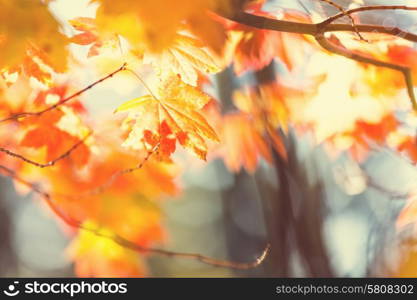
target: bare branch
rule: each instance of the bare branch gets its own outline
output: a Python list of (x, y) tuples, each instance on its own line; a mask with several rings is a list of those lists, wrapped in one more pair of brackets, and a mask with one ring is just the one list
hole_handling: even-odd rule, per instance
[[(340, 15), (342, 16), (346, 16), (350, 19), (352, 26), (353, 26), (356, 33), (360, 39), (361, 40), (366, 41), (356, 26), (355, 20), (354, 19), (351, 15), (351, 12), (346, 10), (341, 6), (331, 0), (319, 0), (326, 3), (334, 7), (340, 11), (341, 12)], [(333, 22), (329, 22), (329, 24), (331, 23)], [(326, 22), (328, 20), (327, 18)]]
[(154, 148), (150, 150), (144, 158), (135, 166), (130, 168), (124, 169), (118, 171), (108, 178), (108, 180), (102, 184), (92, 189), (76, 195), (56, 194), (57, 196), (62, 197), (75, 199), (79, 199), (85, 197), (97, 195), (103, 193), (106, 189), (110, 188), (116, 179), (126, 174), (129, 174), (142, 169), (145, 164), (150, 158), (154, 153), (158, 151), (160, 144), (157, 144)]
[[(371, 25), (357, 25), (355, 26), (347, 24), (330, 24), (332, 21), (344, 16), (342, 13), (328, 19), (321, 23), (315, 24), (311, 24), (288, 21), (278, 20), (244, 12), (240, 12), (232, 16), (223, 16), (236, 22), (259, 29), (267, 29), (276, 31), (294, 33), (312, 35), (323, 48), (331, 52), (362, 63), (370, 64), (381, 67), (387, 68), (401, 72), (404, 77), (408, 94), (412, 104), (413, 109), (417, 111), (417, 101), (415, 96), (411, 70), (408, 67), (378, 60), (354, 53), (346, 49), (341, 48), (332, 44), (324, 37), (324, 33), (335, 31), (342, 31), (382, 33), (402, 38), (413, 42), (417, 42), (417, 35), (412, 33), (407, 32), (399, 28), (387, 28), (383, 26)], [(346, 13), (350, 13), (359, 11), (385, 9), (394, 9), (417, 10), (417, 7), (399, 6), (370, 6), (346, 11)]]
[(56, 158), (46, 163), (40, 163), (27, 158), (24, 156), (13, 152), (9, 150), (2, 147), (0, 147), (0, 152), (6, 153), (8, 155), (19, 159), (27, 163), (31, 164), (40, 168), (44, 168), (54, 166), (57, 162), (66, 158), (67, 157), (81, 145), (85, 142), (87, 138), (91, 136), (92, 132), (90, 131), (85, 137), (76, 143), (72, 146), (65, 152)]
[(370, 64), (380, 67), (388, 68), (394, 70), (399, 71), (403, 74), (407, 88), (408, 94), (412, 103), (413, 109), (417, 111), (417, 101), (414, 92), (413, 82), (410, 68), (403, 66), (382, 61), (381, 61), (368, 57), (352, 52), (344, 48), (335, 45), (328, 41), (324, 36), (324, 34), (316, 34), (315, 38), (319, 45), (330, 52), (334, 53), (359, 62), (363, 63)]
[(113, 77), (116, 74), (122, 71), (126, 70), (127, 64), (128, 63), (124, 63), (121, 67), (102, 78), (98, 80), (79, 91), (63, 99), (57, 103), (42, 110), (37, 112), (23, 112), (15, 114), (12, 115), (4, 119), (0, 120), (0, 124), (1, 123), (8, 121), (17, 120), (31, 116), (40, 116), (49, 111), (53, 110), (62, 105), (79, 96), (85, 92), (92, 88), (98, 84), (108, 79)]
[[(387, 27), (375, 25), (360, 24), (355, 26), (360, 32), (365, 33), (376, 33), (385, 34), (403, 39), (413, 42), (417, 42), (417, 34), (414, 34), (397, 27)], [(343, 32), (341, 31), (350, 32), (354, 30), (353, 26), (346, 24), (330, 24), (325, 27), (322, 31), (327, 32)]]
[(268, 254), (270, 249), (269, 243), (265, 248), (259, 257), (257, 257), (254, 261), (246, 263), (228, 261), (226, 260), (221, 260), (195, 253), (189, 253), (177, 252), (156, 248), (150, 248), (139, 245), (124, 238), (116, 234), (111, 234), (105, 233), (99, 228), (93, 228), (83, 225), (82, 222), (73, 219), (64, 214), (56, 205), (52, 200), (51, 196), (36, 185), (21, 178), (13, 170), (2, 165), (0, 165), (0, 170), (4, 171), (8, 176), (30, 188), (35, 193), (42, 197), (48, 206), (54, 213), (61, 220), (67, 225), (78, 229), (87, 231), (102, 237), (107, 238), (124, 247), (140, 253), (148, 253), (161, 255), (169, 257), (174, 257), (191, 259), (196, 260), (209, 265), (217, 267), (222, 267), (236, 269), (249, 269), (257, 267), (264, 261)]
[[(382, 10), (402, 10), (413, 11), (417, 11), (417, 7), (412, 7), (401, 5), (382, 5), (380, 6), (364, 6), (345, 11), (334, 16), (328, 18), (324, 21), (321, 23), (324, 27), (325, 26), (332, 23), (336, 20), (339, 19), (347, 14), (351, 15), (351, 14), (359, 12), (369, 11)], [(326, 0), (322, 0), (320, 1), (324, 1)]]

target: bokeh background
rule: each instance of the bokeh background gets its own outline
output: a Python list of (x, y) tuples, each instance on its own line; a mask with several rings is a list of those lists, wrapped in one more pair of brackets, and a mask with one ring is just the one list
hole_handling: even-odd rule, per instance
[[(300, 136), (291, 131), (287, 139), (291, 163), (285, 180), (263, 161), (255, 174), (229, 172), (220, 159), (214, 159), (206, 164), (191, 161), (180, 151), (175, 158), (182, 162), (183, 172), (179, 183), (183, 190), (180, 197), (163, 201), (164, 223), (168, 233), (166, 243), (160, 246), (175, 251), (192, 252), (235, 261), (251, 261), (261, 253), (267, 242), (271, 242), (271, 230), (282, 231), (282, 240), (287, 244), (272, 253), (265, 263), (256, 269), (241, 271), (208, 266), (192, 260), (154, 256), (148, 258), (149, 277), (199, 277), (332, 276), (358, 277), (396, 275), (395, 270), (404, 258), (404, 241), (411, 240), (412, 230), (397, 231), (395, 225), (398, 214), (406, 202), (407, 193), (417, 188), (417, 170), (401, 157), (387, 150), (376, 148), (365, 163), (360, 166), (347, 155), (343, 154), (336, 159), (329, 157), (323, 145), (315, 145), (313, 136)], [(42, 205), (30, 196), (18, 197), (9, 179), (0, 178), (0, 276), (27, 277), (55, 277), (74, 276), (72, 265), (66, 254), (69, 239)], [(136, 81), (117, 78), (96, 87), (82, 97), (97, 119), (103, 117), (125, 100), (141, 95), (142, 89)], [(225, 106), (230, 105), (233, 90), (245, 84), (256, 84), (256, 73), (236, 78), (229, 69), (211, 78), (215, 86), (208, 91), (220, 99)], [(94, 16), (95, 7), (86, 0), (57, 0), (50, 8), (63, 21), (79, 16)], [(276, 0), (268, 2), (267, 9), (273, 11), (289, 8), (303, 10), (324, 17), (336, 12), (334, 8), (309, 0)], [(406, 29), (412, 27), (417, 20), (410, 13), (364, 13), (363, 21), (396, 25)], [(97, 78), (94, 71), (88, 72), (81, 68), (70, 75), (82, 86)], [(293, 204), (289, 207), (270, 203), (281, 203), (283, 185)], [(367, 4), (411, 4), (416, 1), (376, 1), (362, 1)], [(287, 75), (278, 62), (271, 67), (277, 73)], [(74, 45), (74, 53), (82, 60), (85, 54)], [(336, 1), (346, 8), (353, 1)], [(300, 76), (301, 70), (294, 70), (294, 76)]]

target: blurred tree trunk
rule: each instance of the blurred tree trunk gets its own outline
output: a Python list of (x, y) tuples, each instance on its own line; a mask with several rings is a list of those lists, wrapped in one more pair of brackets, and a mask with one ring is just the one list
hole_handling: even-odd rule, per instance
[[(260, 188), (268, 192), (263, 196), (265, 219), (269, 240), (271, 244), (271, 253), (268, 263), (268, 276), (287, 277), (293, 276), (293, 260), (299, 258), (304, 275), (310, 277), (334, 277), (334, 272), (330, 263), (325, 244), (322, 229), (322, 225), (324, 217), (324, 193), (320, 184), (310, 185), (307, 176), (307, 171), (303, 165), (298, 163), (294, 141), (291, 137), (281, 134), (281, 138), (286, 146), (288, 161), (283, 159), (270, 142), (270, 149), (273, 154), (274, 164), (277, 180), (277, 189), (275, 193), (269, 188)], [(259, 86), (276, 80), (276, 73), (272, 62), (270, 65), (255, 74)]]
[[(294, 141), (289, 137), (281, 134), (283, 141), (287, 147), (288, 161), (286, 161), (271, 147), (274, 160), (273, 168), (276, 174), (276, 184), (272, 185), (261, 173), (256, 176), (256, 183), (259, 188), (254, 187), (254, 178), (244, 172), (234, 175), (235, 185), (230, 189), (223, 192), (224, 224), (227, 247), (231, 259), (237, 261), (243, 261), (255, 253), (259, 253), (266, 242), (258, 236), (252, 236), (242, 231), (233, 221), (233, 214), (240, 213), (235, 210), (244, 210), (257, 205), (257, 197), (261, 196), (263, 215), (267, 233), (267, 240), (271, 245), (271, 252), (266, 261), (261, 267), (253, 270), (239, 271), (238, 275), (247, 276), (290, 277), (296, 275), (314, 277), (334, 277), (334, 272), (330, 263), (325, 244), (322, 229), (325, 208), (323, 191), (320, 184), (311, 186), (307, 179), (307, 171), (303, 165), (298, 162)], [(235, 79), (231, 69), (227, 69), (217, 77), (217, 84), (219, 96), (222, 102), (223, 112), (233, 110), (232, 97), (235, 86)], [(259, 85), (275, 80), (276, 73), (272, 64), (255, 74), (255, 78)], [(302, 274), (294, 273), (295, 267), (301, 267)], [(240, 205), (232, 205), (233, 201), (238, 201)], [(299, 261), (299, 266), (295, 266), (295, 261)]]
[[(223, 215), (223, 220), (226, 244), (227, 251), (231, 260), (236, 261), (247, 261), (255, 255), (261, 253), (265, 246), (265, 242), (264, 238), (260, 236), (264, 229), (261, 225), (263, 224), (262, 214), (255, 214), (256, 211), (262, 210), (258, 192), (253, 177), (248, 174), (243, 170), (237, 174), (233, 174), (234, 178), (234, 186), (226, 190), (222, 191)], [(232, 69), (228, 68), (216, 76), (217, 90), (222, 106), (223, 113), (235, 110), (232, 99), (234, 91), (236, 87), (235, 76)], [(260, 233), (257, 235), (251, 234), (243, 230), (238, 225), (234, 220), (234, 216), (247, 213), (247, 211), (252, 212), (251, 219), (251, 224), (259, 224), (252, 231)], [(236, 271), (237, 276), (250, 277), (258, 277), (265, 276), (265, 271), (263, 266), (250, 270)]]

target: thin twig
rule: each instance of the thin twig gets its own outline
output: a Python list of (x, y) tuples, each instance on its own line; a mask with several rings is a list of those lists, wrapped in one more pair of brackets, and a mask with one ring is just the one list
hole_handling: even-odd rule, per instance
[(401, 72), (403, 74), (407, 88), (407, 91), (413, 107), (413, 109), (417, 111), (417, 102), (414, 90), (411, 70), (407, 67), (378, 60), (365, 56), (352, 52), (344, 48), (335, 45), (328, 41), (324, 36), (324, 34), (319, 34), (314, 37), (319, 44), (319, 45), (330, 52), (334, 53), (359, 62), (373, 65), (390, 69)]
[(42, 197), (48, 206), (54, 213), (57, 216), (67, 225), (78, 229), (87, 231), (96, 235), (109, 239), (123, 247), (127, 248), (140, 253), (149, 253), (172, 257), (193, 259), (212, 266), (236, 269), (242, 269), (242, 270), (255, 268), (263, 262), (269, 253), (270, 248), (269, 243), (265, 248), (259, 257), (253, 261), (248, 263), (234, 262), (225, 260), (221, 260), (195, 253), (187, 253), (177, 252), (156, 248), (150, 248), (139, 245), (124, 238), (119, 235), (105, 233), (98, 228), (93, 228), (86, 226), (81, 222), (73, 219), (64, 214), (55, 204), (52, 200), (51, 196), (36, 185), (21, 178), (14, 171), (0, 164), (0, 170), (3, 170), (8, 176), (30, 188), (35, 193)]
[(44, 168), (53, 166), (58, 162), (66, 158), (82, 144), (84, 143), (89, 136), (91, 136), (92, 132), (90, 131), (85, 137), (70, 147), (67, 151), (60, 155), (56, 158), (46, 163), (40, 163), (27, 158), (24, 156), (17, 153), (11, 151), (2, 147), (0, 147), (0, 152), (6, 153), (8, 155), (19, 159), (25, 162), (33, 165), (40, 168)]
[(47, 112), (57, 108), (57, 107), (61, 106), (69, 101), (82, 94), (88, 90), (92, 88), (98, 84), (112, 77), (116, 74), (122, 71), (126, 70), (127, 64), (128, 63), (123, 63), (123, 65), (116, 70), (107, 75), (75, 93), (63, 99), (57, 103), (37, 112), (23, 112), (15, 114), (12, 115), (4, 119), (0, 120), (0, 123), (7, 122), (5, 121), (17, 120), (31, 116), (40, 116)]
[[(354, 13), (367, 11), (386, 10), (402, 10), (413, 11), (417, 11), (417, 7), (413, 7), (401, 5), (380, 5), (378, 6), (364, 6), (352, 9), (345, 11), (345, 13), (340, 13), (331, 17), (327, 18), (326, 20), (321, 23), (325, 26), (332, 23), (336, 20), (342, 17), (346, 14), (350, 15)], [(324, 1), (326, 0), (321, 0)]]
[(134, 167), (129, 168), (120, 170), (116, 172), (112, 175), (102, 184), (90, 190), (80, 193), (75, 196), (74, 195), (60, 194), (54, 194), (54, 195), (67, 198), (78, 199), (85, 197), (97, 195), (103, 193), (107, 189), (113, 184), (115, 180), (124, 175), (132, 173), (141, 169), (154, 153), (158, 151), (160, 144), (158, 143), (154, 148), (147, 152), (147, 155)]
[[(234, 21), (254, 28), (271, 30), (290, 33), (304, 34), (314, 36), (319, 33), (341, 31), (349, 31), (354, 32), (355, 28), (350, 24), (326, 24), (327, 19), (321, 23), (316, 24), (296, 22), (292, 21), (280, 20), (258, 15), (256, 15), (244, 12), (239, 12), (232, 16), (224, 15), (224, 17)], [(355, 26), (362, 33), (378, 33), (387, 34), (393, 36), (397, 36), (408, 41), (417, 42), (417, 35), (401, 29), (397, 27), (389, 27), (367, 24), (359, 24)]]
[[(367, 41), (361, 34), (357, 27), (354, 19), (351, 14), (351, 12), (346, 10), (341, 6), (331, 0), (319, 0), (326, 3), (334, 7), (340, 11), (341, 12), (340, 15), (342, 16), (346, 16), (350, 19), (351, 23), (354, 28), (355, 32), (358, 36), (360, 40), (365, 41)], [(327, 18), (326, 22), (328, 20)], [(330, 23), (332, 23), (331, 21)]]
[[(383, 26), (371, 25), (358, 25), (354, 27), (348, 24), (330, 24), (328, 20), (317, 24), (311, 24), (280, 20), (265, 17), (244, 12), (240, 12), (232, 16), (224, 16), (239, 23), (257, 28), (292, 33), (305, 34), (313, 36), (320, 45), (325, 49), (331, 52), (359, 62), (400, 71), (404, 76), (408, 94), (414, 110), (417, 110), (417, 101), (415, 96), (411, 70), (408, 67), (391, 63), (381, 61), (361, 55), (334, 45), (327, 40), (324, 36), (325, 32), (338, 31), (355, 31), (364, 32), (383, 33), (398, 37), (415, 42), (417, 42), (417, 35), (405, 31), (397, 27), (391, 28), (387, 28)], [(369, 6), (366, 10), (390, 9), (396, 9), (417, 10), (417, 7), (399, 6)], [(343, 16), (343, 14), (339, 14), (338, 18)], [(365, 10), (363, 6), (361, 11)], [(349, 13), (356, 10), (350, 10)], [(332, 22), (335, 17), (331, 18)]]

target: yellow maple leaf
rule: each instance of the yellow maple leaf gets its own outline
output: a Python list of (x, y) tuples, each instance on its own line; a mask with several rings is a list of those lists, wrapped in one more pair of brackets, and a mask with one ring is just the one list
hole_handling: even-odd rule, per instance
[(217, 134), (202, 115), (198, 111), (206, 104), (210, 101), (210, 97), (196, 88), (185, 83), (177, 76), (172, 76), (168, 77), (161, 86), (159, 90), (158, 97), (154, 95), (147, 95), (134, 99), (123, 104), (116, 109), (116, 112), (129, 112), (128, 116), (124, 121), (124, 127), (130, 131), (129, 135), (124, 143), (125, 147), (140, 148), (144, 145), (148, 145), (151, 147), (158, 145), (163, 155), (169, 157), (175, 150), (176, 141), (186, 148), (192, 150), (199, 158), (206, 160), (207, 146), (205, 139), (215, 141), (219, 141)]
[(46, 63), (51, 66), (57, 71), (61, 72), (65, 70), (66, 66), (67, 51), (66, 48), (67, 38), (59, 32), (59, 24), (49, 11), (47, 5), (41, 1), (17, 0), (12, 1), (8, 0), (0, 0), (0, 49), (1, 53), (0, 62), (0, 69), (7, 67), (12, 67), (20, 63), (27, 54), (27, 52), (30, 47), (37, 50), (37, 55)]
[(195, 39), (187, 36), (178, 34), (173, 45), (160, 53), (152, 54), (147, 52), (144, 57), (144, 63), (149, 63), (162, 73), (166, 72), (168, 70), (180, 75), (182, 80), (186, 83), (195, 86), (197, 85), (198, 77), (198, 71), (210, 74), (219, 72), (221, 70), (217, 65), (213, 58), (203, 46), (202, 43)]

